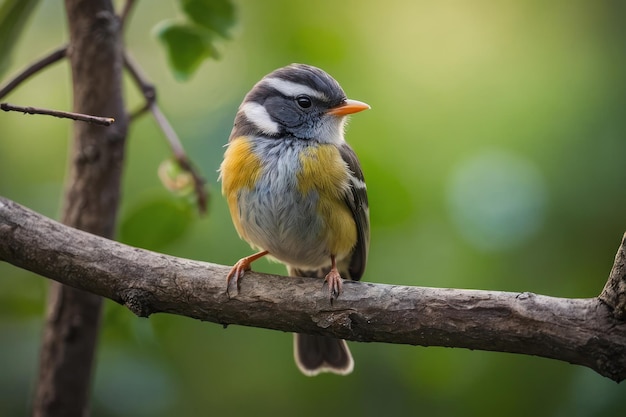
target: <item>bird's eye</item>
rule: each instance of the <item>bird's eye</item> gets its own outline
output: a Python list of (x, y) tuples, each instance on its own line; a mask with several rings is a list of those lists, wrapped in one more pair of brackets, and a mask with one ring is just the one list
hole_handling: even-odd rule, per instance
[(302, 108), (306, 108), (304, 109), (311, 107), (312, 103), (312, 101), (310, 97), (306, 95), (300, 95), (295, 98), (297, 104)]

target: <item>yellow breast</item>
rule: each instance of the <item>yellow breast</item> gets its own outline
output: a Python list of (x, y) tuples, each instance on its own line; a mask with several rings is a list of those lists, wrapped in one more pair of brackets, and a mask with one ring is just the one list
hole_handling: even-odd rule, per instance
[(300, 192), (304, 195), (314, 189), (319, 195), (317, 211), (325, 223), (324, 239), (330, 252), (340, 258), (348, 255), (356, 243), (357, 237), (356, 224), (352, 214), (344, 200), (344, 196), (349, 186), (349, 173), (347, 165), (341, 157), (337, 148), (332, 145), (320, 145), (306, 148), (299, 154), (302, 168), (298, 175), (298, 184)]
[(262, 165), (260, 159), (253, 153), (251, 144), (246, 137), (238, 137), (230, 142), (225, 153), (223, 161), (220, 168), (220, 174), (222, 181), (222, 193), (226, 197), (232, 219), (235, 227), (239, 235), (245, 239), (246, 237), (245, 233), (241, 226), (239, 214), (238, 201), (238, 191), (244, 188), (252, 189), (257, 182), (262, 170)]
[[(222, 181), (222, 191), (227, 200), (234, 226), (241, 237), (256, 247), (266, 249), (273, 246), (277, 252), (286, 251), (289, 255), (297, 244), (305, 245), (304, 252), (315, 253), (316, 262), (324, 263), (327, 255), (334, 254), (339, 260), (350, 254), (357, 240), (356, 224), (350, 210), (344, 201), (344, 197), (349, 188), (349, 171), (337, 148), (332, 145), (303, 146), (299, 152), (287, 149), (282, 155), (284, 160), (270, 166), (282, 168), (268, 171), (269, 164), (262, 158), (270, 158), (269, 154), (258, 156), (250, 141), (244, 137), (238, 137), (229, 143), (220, 169)], [(276, 204), (251, 200), (268, 194), (247, 194), (246, 207), (240, 207), (243, 201), (239, 201), (241, 190), (252, 190), (259, 187), (265, 187), (276, 195), (269, 197), (277, 199)], [(306, 208), (306, 204), (299, 203), (311, 199), (317, 202), (315, 213), (303, 213), (298, 217), (303, 223), (291, 222), (289, 213), (295, 213)], [(271, 213), (254, 213), (255, 224), (246, 223), (240, 216), (240, 210), (275, 210)], [(277, 179), (272, 175), (296, 175), (296, 182)], [(275, 240), (279, 234), (282, 238), (280, 242), (262, 242), (273, 235)], [(277, 229), (260, 231), (257, 226), (264, 223), (267, 228)], [(298, 230), (277, 232), (288, 225)], [(319, 229), (310, 229), (315, 224), (320, 225)], [(280, 225), (276, 224), (277, 219), (283, 221)], [(310, 233), (300, 236), (308, 229)], [(290, 188), (294, 182), (298, 187)], [(275, 152), (272, 157), (279, 157)]]

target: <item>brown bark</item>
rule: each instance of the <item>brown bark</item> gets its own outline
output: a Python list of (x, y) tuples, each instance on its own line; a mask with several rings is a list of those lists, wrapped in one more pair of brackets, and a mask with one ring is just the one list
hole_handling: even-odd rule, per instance
[[(77, 113), (112, 116), (116, 121), (112, 126), (106, 127), (80, 122), (74, 122), (73, 140), (66, 183), (62, 217), (63, 223), (101, 236), (112, 237), (114, 232), (120, 189), (127, 124), (121, 88), (123, 59), (119, 20), (114, 13), (112, 2), (108, 0), (65, 0), (70, 39), (67, 51), (72, 73), (74, 101), (73, 110)], [(88, 401), (93, 359), (97, 340), (102, 300), (99, 296), (57, 283), (51, 284), (40, 358), (39, 374), (33, 408), (33, 416), (82, 416), (88, 414)]]
[(608, 280), (599, 298), (602, 301), (611, 309), (615, 318), (622, 320), (626, 320), (626, 233), (622, 239), (621, 245), (616, 255), (613, 267)]
[[(111, 299), (126, 306), (142, 318), (157, 312), (177, 314), (224, 325), (235, 324), (294, 332), (325, 335), (354, 341), (398, 343), (415, 345), (457, 347), (543, 356), (585, 366), (617, 382), (626, 378), (626, 323), (612, 314), (616, 306), (610, 306), (611, 300), (558, 298), (528, 293), (410, 287), (346, 281), (343, 294), (331, 306), (319, 280), (308, 278), (292, 278), (248, 272), (241, 282), (241, 291), (230, 299), (225, 293), (225, 282), (229, 267), (173, 257), (131, 247), (64, 226), (0, 197), (0, 259), (58, 281)], [(623, 281), (626, 270), (610, 274)], [(625, 249), (626, 241), (620, 248), (621, 254)]]

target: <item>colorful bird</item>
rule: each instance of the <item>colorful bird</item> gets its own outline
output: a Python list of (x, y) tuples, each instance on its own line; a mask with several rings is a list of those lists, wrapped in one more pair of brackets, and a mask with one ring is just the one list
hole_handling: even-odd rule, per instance
[[(259, 81), (245, 97), (238, 110), (220, 170), (220, 179), (234, 225), (239, 236), (260, 252), (238, 260), (227, 277), (227, 290), (233, 280), (236, 286), (253, 261), (266, 255), (285, 264), (291, 276), (324, 278), (331, 302), (342, 293), (342, 279), (359, 280), (363, 275), (367, 259), (370, 232), (368, 202), (364, 178), (357, 156), (344, 139), (345, 116), (371, 108), (367, 104), (347, 98), (337, 81), (321, 69), (304, 64), (293, 64), (274, 71)], [(353, 359), (345, 341), (324, 336), (296, 334), (294, 340), (294, 356), (299, 369), (306, 375), (312, 376), (322, 372), (349, 374), (353, 368)]]

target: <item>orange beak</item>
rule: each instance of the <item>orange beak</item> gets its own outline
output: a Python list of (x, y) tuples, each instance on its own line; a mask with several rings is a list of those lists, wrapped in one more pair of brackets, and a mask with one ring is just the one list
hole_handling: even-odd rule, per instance
[(326, 113), (337, 116), (343, 116), (359, 112), (365, 110), (370, 109), (370, 106), (366, 103), (355, 100), (348, 99), (338, 106), (331, 109)]

